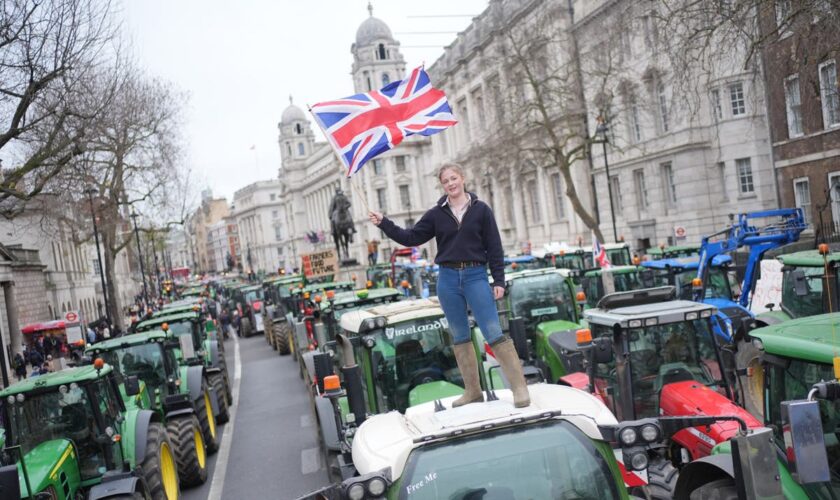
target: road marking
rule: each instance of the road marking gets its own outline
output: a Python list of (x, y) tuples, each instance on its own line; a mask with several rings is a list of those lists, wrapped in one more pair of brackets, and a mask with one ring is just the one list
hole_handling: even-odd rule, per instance
[(314, 418), (310, 415), (301, 415), (300, 420), (300, 425), (303, 429), (304, 428), (312, 427), (314, 423)]
[(317, 472), (321, 469), (320, 460), (320, 448), (309, 448), (301, 451), (301, 471), (303, 475), (305, 475)]
[(217, 453), (216, 464), (211, 486), (208, 495), (208, 500), (221, 500), (234, 429), (235, 420), (238, 413), (241, 375), (241, 366), (239, 346), (239, 341), (237, 335), (232, 335), (234, 342), (234, 361), (235, 365), (233, 386), (232, 390), (233, 394), (233, 405), (229, 412), (229, 420), (225, 427), (220, 447)]

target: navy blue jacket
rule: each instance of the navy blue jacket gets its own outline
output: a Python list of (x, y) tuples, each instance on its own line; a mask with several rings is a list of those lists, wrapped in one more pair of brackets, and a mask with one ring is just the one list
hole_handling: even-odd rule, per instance
[(426, 212), (412, 228), (402, 229), (385, 216), (378, 226), (389, 238), (407, 247), (417, 246), (427, 242), (434, 236), (439, 250), (434, 260), (437, 264), (466, 261), (479, 262), (488, 264), (492, 274), (494, 286), (505, 287), (504, 264), (504, 255), (499, 231), (492, 211), (488, 205), (478, 199), (475, 194), (469, 193), (471, 200), (460, 224), (448, 205), (444, 205), (447, 196), (440, 198), (435, 206)]

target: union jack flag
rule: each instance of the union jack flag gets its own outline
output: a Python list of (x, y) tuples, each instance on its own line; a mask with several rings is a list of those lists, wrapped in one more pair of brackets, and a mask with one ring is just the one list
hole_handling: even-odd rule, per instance
[(593, 243), (593, 258), (600, 268), (610, 268), (611, 264), (607, 255), (605, 249), (599, 242), (597, 238), (593, 233), (592, 237)]
[(433, 88), (428, 75), (422, 67), (417, 67), (403, 80), (393, 82), (381, 89), (332, 101), (321, 102), (311, 106), (310, 111), (347, 169), (348, 178), (355, 173), (368, 161), (380, 154), (396, 147), (405, 137), (416, 134), (428, 136), (435, 134), (457, 123), (443, 91)]

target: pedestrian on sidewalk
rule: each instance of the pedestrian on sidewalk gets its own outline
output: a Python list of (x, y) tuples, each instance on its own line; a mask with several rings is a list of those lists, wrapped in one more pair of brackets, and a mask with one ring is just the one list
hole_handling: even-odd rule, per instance
[[(460, 164), (446, 163), (438, 170), (438, 176), (445, 193), (433, 208), (427, 211), (412, 228), (403, 229), (379, 212), (369, 211), (369, 219), (391, 239), (407, 247), (420, 246), (435, 237), (438, 251), (435, 261), (440, 267), (437, 291), (441, 307), (447, 319), (454, 344), (456, 360), (465, 384), (464, 395), (453, 403), (453, 407), (484, 400), (480, 385), (477, 360), (471, 339), (467, 307), (471, 310), (485, 338), (489, 343), (510, 385), (516, 407), (524, 407), (531, 404), (521, 365), (512, 341), (502, 333), (495, 302), (504, 296), (505, 286), (503, 251), (500, 235), (492, 210), (475, 195), (465, 190), (465, 176)], [(493, 278), (492, 290), (487, 279), (488, 265)]]
[(19, 352), (15, 354), (14, 361), (14, 369), (16, 376), (19, 381), (26, 378), (26, 363), (22, 354)]

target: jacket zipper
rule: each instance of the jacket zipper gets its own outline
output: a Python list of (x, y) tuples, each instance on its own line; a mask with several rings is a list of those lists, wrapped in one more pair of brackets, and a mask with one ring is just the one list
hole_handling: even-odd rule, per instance
[[(451, 210), (451, 204), (446, 205), (446, 211), (453, 219), (456, 223), (458, 232), (461, 226), (461, 222), (459, 222), (457, 218)], [(462, 220), (464, 219), (467, 213), (473, 204), (472, 198), (468, 203), (467, 209), (465, 211), (461, 219)]]

